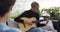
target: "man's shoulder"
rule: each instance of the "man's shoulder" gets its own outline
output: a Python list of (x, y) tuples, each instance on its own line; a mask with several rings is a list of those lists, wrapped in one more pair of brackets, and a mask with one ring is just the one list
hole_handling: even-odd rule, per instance
[(31, 11), (30, 10), (27, 10), (23, 13), (27, 13)]

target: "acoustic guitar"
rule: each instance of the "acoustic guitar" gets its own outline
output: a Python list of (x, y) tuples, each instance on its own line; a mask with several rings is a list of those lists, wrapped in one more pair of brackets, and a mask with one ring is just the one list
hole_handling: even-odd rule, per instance
[(22, 17), (21, 20), (28, 21), (32, 22), (34, 24), (30, 25), (25, 23), (18, 23), (19, 28), (24, 31), (28, 31), (30, 29), (34, 27), (36, 27), (36, 23), (40, 21), (41, 20), (36, 21), (38, 20), (34, 17), (28, 18), (26, 17)]

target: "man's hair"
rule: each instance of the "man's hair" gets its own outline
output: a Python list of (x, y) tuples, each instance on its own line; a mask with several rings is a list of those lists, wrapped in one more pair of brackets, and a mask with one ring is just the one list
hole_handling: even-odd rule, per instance
[(32, 2), (31, 6), (32, 8), (40, 5), (36, 2)]
[(8, 9), (13, 6), (16, 0), (0, 0), (0, 17), (3, 17), (8, 11), (9, 13)]

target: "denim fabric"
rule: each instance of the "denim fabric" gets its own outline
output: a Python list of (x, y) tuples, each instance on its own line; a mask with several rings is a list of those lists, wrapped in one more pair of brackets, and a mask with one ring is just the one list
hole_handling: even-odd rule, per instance
[(30, 32), (47, 32), (47, 31), (40, 28), (35, 28), (29, 31)]
[(0, 32), (23, 32), (21, 30), (14, 28), (9, 27), (5, 24), (4, 23), (0, 23)]

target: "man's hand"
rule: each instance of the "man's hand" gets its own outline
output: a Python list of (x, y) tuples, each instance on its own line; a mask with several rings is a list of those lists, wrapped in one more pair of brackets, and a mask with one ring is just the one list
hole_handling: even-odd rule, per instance
[(32, 25), (32, 22), (30, 21), (24, 21), (25, 25), (26, 24)]

